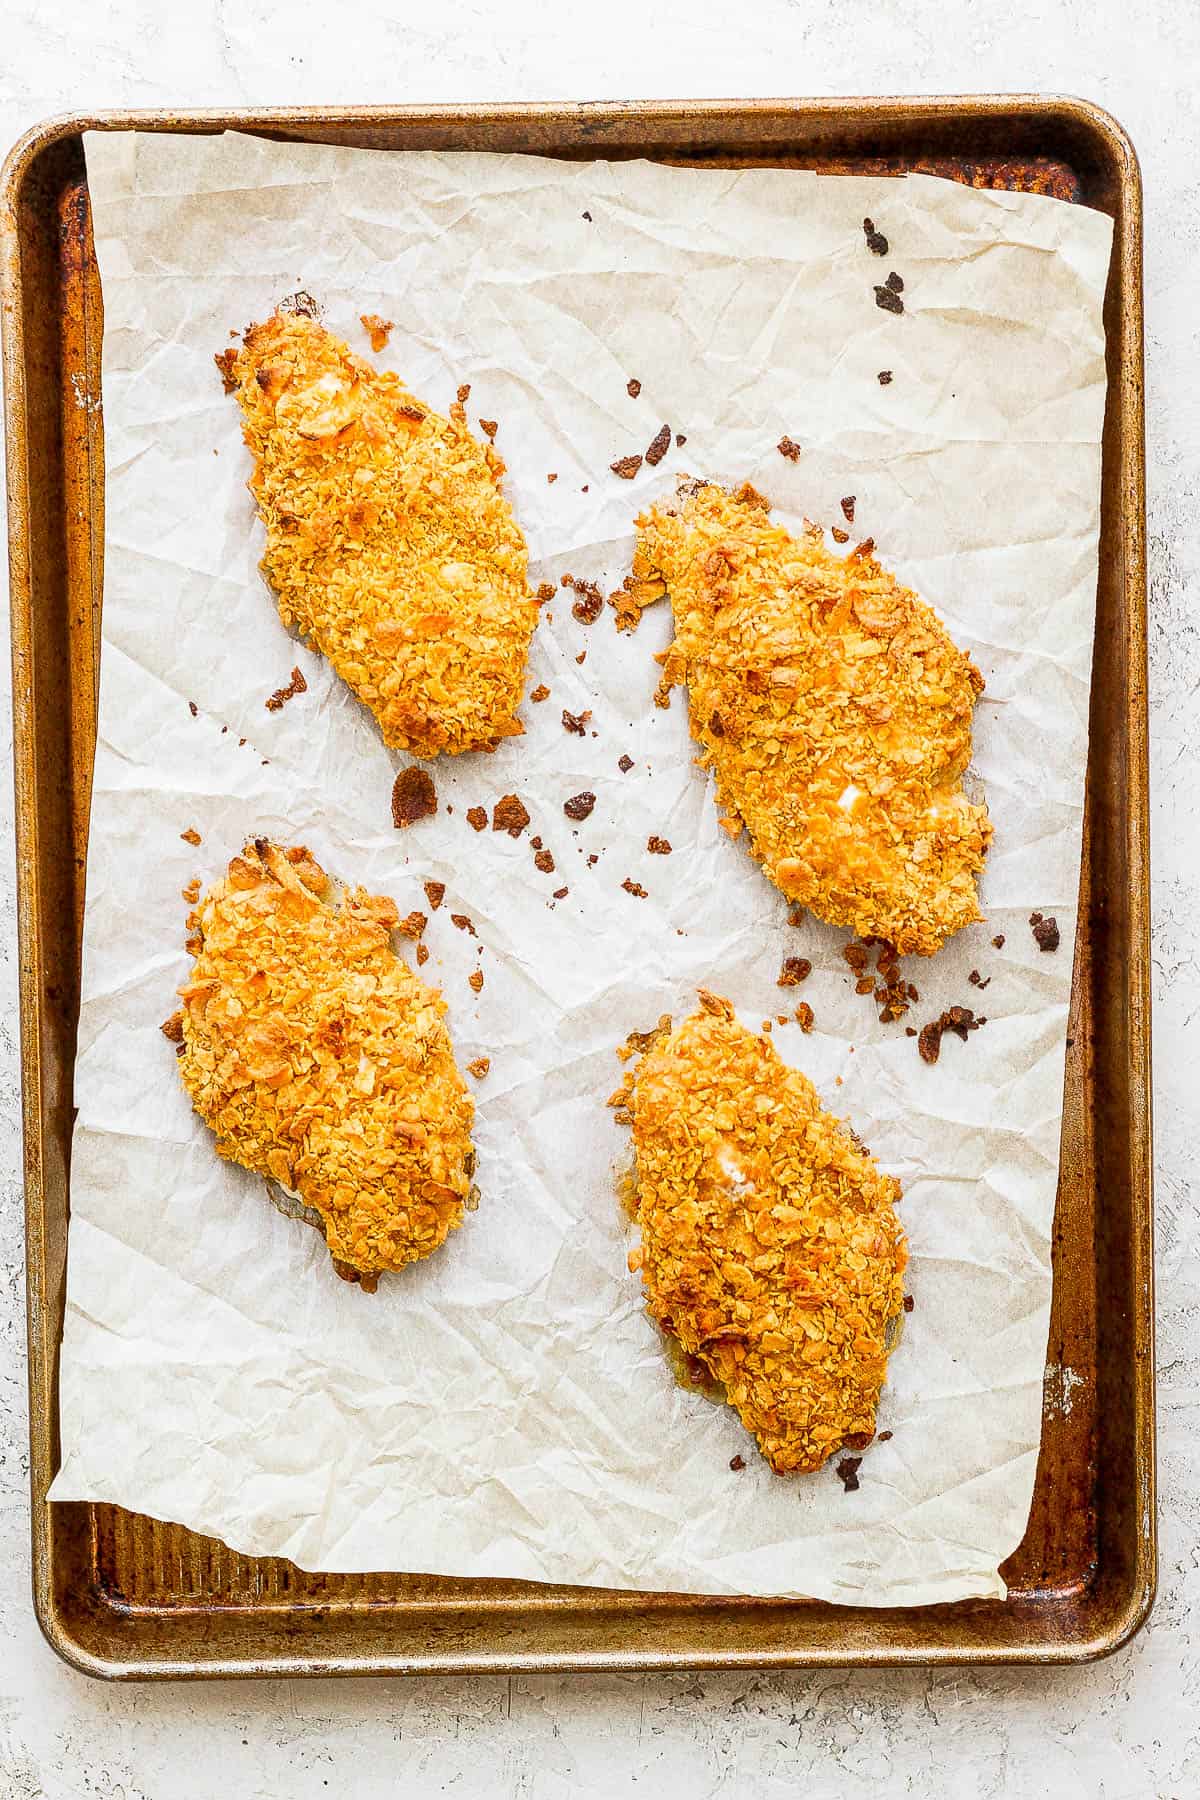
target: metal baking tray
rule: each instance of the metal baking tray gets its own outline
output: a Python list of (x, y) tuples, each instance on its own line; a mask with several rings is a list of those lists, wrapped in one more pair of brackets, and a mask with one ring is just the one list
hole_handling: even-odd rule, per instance
[[(11, 152), (3, 177), (3, 327), (12, 604), (31, 1435), (33, 1591), (48, 1641), (80, 1670), (119, 1677), (1085, 1661), (1123, 1645), (1145, 1620), (1154, 1594), (1155, 1556), (1141, 202), (1137, 157), (1119, 126), (1092, 105), (1068, 98), (989, 97), (81, 114), (36, 126)], [(378, 148), (474, 148), (582, 159), (644, 157), (703, 166), (778, 165), (844, 173), (927, 170), (979, 186), (1032, 189), (1101, 208), (1115, 219), (1115, 245), (1105, 309), (1109, 387), (1103, 446), (1102, 530), (1081, 901), (1069, 1038), (1045, 1423), (1033, 1507), (1024, 1541), (1005, 1566), (1009, 1598), (918, 1608), (848, 1608), (801, 1600), (709, 1599), (395, 1574), (309, 1575), (280, 1560), (246, 1558), (192, 1532), (108, 1505), (46, 1503), (58, 1456), (57, 1371), (64, 1298), (72, 1092), (102, 589), (104, 474), (100, 390), (102, 301), (91, 241), (82, 131), (210, 132), (228, 129)]]

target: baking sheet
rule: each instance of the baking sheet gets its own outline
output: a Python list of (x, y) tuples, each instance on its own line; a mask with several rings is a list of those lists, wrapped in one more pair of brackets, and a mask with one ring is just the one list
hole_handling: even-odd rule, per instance
[[(64, 1464), (54, 1496), (108, 1498), (316, 1568), (411, 1568), (696, 1591), (798, 1592), (887, 1604), (1003, 1592), (995, 1567), (1022, 1535), (1036, 1457), (1086, 729), (1103, 383), (1100, 317), (1111, 222), (1051, 201), (944, 185), (447, 155), (390, 156), (242, 140), (90, 140), (90, 179), (106, 302), (107, 588), (62, 1384)], [(403, 838), (391, 832), (386, 799), (395, 767), (361, 712), (284, 633), (262, 588), (235, 411), (214, 382), (213, 348), (300, 284), (353, 341), (360, 311), (398, 319), (386, 360), (435, 403), (472, 380), (471, 415), (498, 419), (516, 505), (543, 575), (624, 573), (631, 510), (686, 470), (757, 481), (791, 517), (835, 518), (840, 494), (858, 493), (856, 523), (941, 610), (989, 678), (976, 741), (998, 831), (984, 890), (990, 919), (914, 975), (924, 1016), (973, 997), (966, 971), (990, 974), (987, 1027), (931, 1069), (851, 991), (835, 932), (786, 927), (784, 905), (722, 832), (690, 760), (680, 696), (666, 715), (649, 705), (664, 616), (629, 640), (572, 621), (565, 596), (539, 631), (530, 675), (555, 690), (518, 745), (437, 772), (443, 812)], [(905, 1184), (915, 1301), (879, 1420), (895, 1436), (870, 1450), (853, 1497), (829, 1473), (797, 1484), (726, 1464), (747, 1442), (732, 1416), (673, 1385), (624, 1264), (625, 1230), (612, 1190), (621, 1137), (600, 1103), (619, 1073), (611, 1048), (629, 1029), (688, 1006), (697, 980), (731, 993), (751, 1022), (775, 1011), (779, 960), (791, 951), (813, 956), (814, 1037), (776, 1035)], [(442, 1256), (365, 1297), (335, 1282), (318, 1241), (270, 1211), (248, 1177), (216, 1165), (155, 1029), (183, 972), (178, 891), (193, 872), (209, 879), (248, 830), (304, 836), (334, 869), (419, 906), (426, 876), (449, 882), (429, 937), (462, 1055), (494, 1058), (479, 1095), (480, 1209)], [(469, 831), (464, 808), (520, 791), (571, 890), (552, 910), (526, 841)], [(610, 459), (644, 446), (665, 418), (689, 443), (633, 485), (606, 474)], [(1024, 922), (1033, 906), (1058, 916), (1065, 950), (1041, 956)], [(892, 266), (906, 277), (904, 318), (878, 310), (870, 287)], [(273, 716), (262, 702), (297, 660), (311, 691)], [(449, 926), (450, 910), (470, 912), (483, 946), (480, 1000), (465, 985), (477, 943)], [(576, 841), (560, 801), (586, 785), (600, 802)], [(595, 739), (562, 733), (561, 706), (592, 708)], [(889, 260), (871, 258), (860, 227), (868, 214), (890, 235)], [(772, 449), (783, 431), (805, 446), (795, 466)], [(670, 859), (643, 854), (650, 830), (671, 838)]]

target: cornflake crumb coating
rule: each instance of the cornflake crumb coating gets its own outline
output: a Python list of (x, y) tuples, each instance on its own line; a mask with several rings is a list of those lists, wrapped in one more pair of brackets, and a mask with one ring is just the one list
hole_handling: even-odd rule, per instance
[(378, 721), (386, 745), (421, 756), (487, 749), (523, 731), (516, 714), (522, 693), (528, 648), (538, 610), (528, 588), (526, 543), (498, 486), (505, 466), (494, 449), (471, 436), (459, 401), (442, 417), (409, 394), (395, 373), (380, 373), (312, 318), (280, 312), (249, 330), (230, 367), (254, 464), (251, 486), (268, 536), (262, 568), (276, 594), (280, 615), (318, 648)]
[(183, 988), (181, 1076), (197, 1113), (216, 1133), (218, 1154), (290, 1189), (321, 1215), (334, 1264), (359, 1273), (396, 1270), (435, 1251), (459, 1224), (470, 1191), (472, 1102), (455, 1062), (441, 997), (398, 958), (389, 938), (399, 919), (394, 901), (352, 887), (338, 891), (304, 848), (283, 849), (260, 839), (248, 845), (199, 903), (195, 968)]
[(701, 991), (701, 1009), (646, 1050), (632, 1078), (629, 1104), (636, 1158), (635, 1197), (642, 1239), (641, 1266), (649, 1312), (719, 1382), (773, 1471), (815, 1471), (840, 1445), (871, 1436), (886, 1368), (889, 1325), (902, 1311), (906, 1245), (894, 1208), (901, 1189), (822, 1107), (809, 1079), (782, 1061), (770, 1042), (741, 1026), (728, 1002)]
[(691, 731), (714, 775), (732, 834), (746, 825), (753, 853), (783, 893), (829, 923), (890, 941), (899, 954), (932, 954), (955, 932), (980, 917), (975, 881), (993, 834), (986, 807), (969, 801), (960, 782), (971, 755), (972, 710), (984, 680), (929, 606), (876, 563), (867, 544), (843, 558), (828, 552), (816, 527), (796, 538), (770, 519), (761, 496), (694, 482), (682, 487), (676, 505), (655, 507), (641, 516), (633, 576), (644, 589), (657, 583), (671, 595), (676, 637), (665, 658), (661, 702), (674, 684), (688, 687)]

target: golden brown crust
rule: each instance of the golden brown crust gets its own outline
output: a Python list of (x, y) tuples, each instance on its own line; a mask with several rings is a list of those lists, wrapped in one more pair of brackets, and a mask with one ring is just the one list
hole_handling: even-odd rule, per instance
[(815, 528), (797, 539), (770, 520), (760, 495), (692, 482), (674, 507), (657, 507), (641, 517), (633, 577), (648, 601), (659, 582), (670, 592), (676, 638), (665, 660), (661, 699), (676, 683), (688, 686), (691, 730), (713, 772), (732, 835), (747, 826), (752, 852), (781, 891), (830, 923), (890, 941), (899, 953), (933, 954), (951, 934), (980, 917), (975, 882), (992, 835), (986, 807), (969, 802), (960, 783), (971, 754), (972, 710), (983, 680), (929, 606), (876, 563), (867, 543), (846, 558), (829, 553)]
[(906, 1247), (894, 1208), (901, 1190), (821, 1105), (808, 1078), (782, 1061), (769, 1041), (744, 1029), (727, 1001), (702, 992), (700, 1009), (671, 1032), (660, 1027), (615, 1101), (630, 1108), (634, 1142), (636, 1217), (641, 1227), (640, 1265), (650, 1313), (717, 1381), (776, 1472), (816, 1470), (840, 1444), (872, 1435), (880, 1390), (885, 1377), (889, 1326), (902, 1310)]
[(356, 888), (333, 893), (328, 878), (306, 851), (254, 840), (200, 902), (195, 967), (183, 988), (181, 1076), (198, 1114), (216, 1133), (218, 1154), (279, 1183), (320, 1214), (333, 1261), (359, 1273), (400, 1268), (433, 1252), (459, 1223), (470, 1191), (472, 1102), (454, 1060), (442, 998), (396, 956), (389, 935), (399, 924), (394, 902)]
[(293, 313), (278, 313), (250, 330), (227, 372), (238, 393), (245, 439), (255, 459), (251, 487), (268, 535), (263, 570), (275, 590), (281, 617), (311, 640), (376, 717), (387, 745), (422, 756), (490, 748), (523, 730), (516, 716), (537, 609), (528, 588), (526, 543), (498, 486), (505, 466), (494, 450), (471, 437), (459, 402), (445, 418), (412, 397), (394, 373), (380, 373), (313, 319)]

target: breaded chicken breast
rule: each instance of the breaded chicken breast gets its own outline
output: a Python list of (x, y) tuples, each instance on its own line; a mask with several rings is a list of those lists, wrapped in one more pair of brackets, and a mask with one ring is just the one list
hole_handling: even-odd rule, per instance
[(887, 1363), (889, 1328), (902, 1310), (906, 1246), (894, 1209), (901, 1191), (835, 1117), (824, 1111), (808, 1078), (782, 1061), (770, 1041), (743, 1028), (727, 1001), (702, 992), (700, 1008), (674, 1030), (668, 1030), (642, 1055), (621, 1096), (630, 1115), (635, 1153), (634, 1194), (642, 1247), (630, 1259), (641, 1271), (649, 1312), (720, 1384), (773, 1471), (814, 1471), (841, 1445), (870, 1438)]
[(986, 807), (968, 800), (961, 781), (971, 754), (972, 710), (984, 681), (930, 607), (875, 562), (868, 542), (844, 558), (828, 552), (816, 527), (797, 539), (769, 518), (766, 502), (750, 488), (732, 495), (717, 485), (692, 482), (682, 486), (677, 504), (655, 507), (639, 519), (633, 595), (641, 605), (666, 590), (674, 612), (675, 640), (665, 660), (661, 704), (675, 683), (688, 686), (691, 733), (701, 747), (700, 764), (712, 768), (731, 834), (747, 826), (752, 852), (783, 893), (829, 923), (889, 941), (899, 954), (932, 954), (957, 930), (980, 917), (975, 881), (992, 835)]
[(460, 1223), (471, 1185), (473, 1104), (454, 1059), (442, 999), (397, 957), (389, 935), (399, 922), (395, 903), (357, 888), (337, 891), (304, 848), (283, 849), (260, 839), (246, 846), (192, 914), (194, 969), (180, 992), (184, 1009), (164, 1029), (178, 1040), (180, 1076), (199, 1116), (215, 1132), (217, 1153), (282, 1186), (319, 1216), (337, 1272), (373, 1290), (378, 1274), (430, 1255)]
[(461, 403), (444, 418), (408, 393), (395, 373), (380, 373), (320, 324), (301, 314), (280, 312), (246, 332), (243, 348), (216, 358), (242, 409), (245, 440), (255, 460), (251, 485), (268, 537), (262, 568), (275, 591), (281, 617), (320, 650), (378, 721), (385, 743), (420, 756), (488, 749), (523, 730), (517, 715), (537, 606), (528, 589), (526, 543), (499, 485), (505, 466), (493, 448), (470, 435)]

